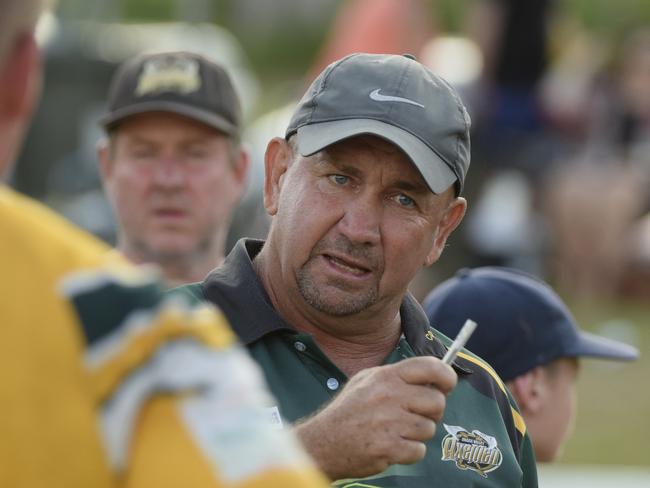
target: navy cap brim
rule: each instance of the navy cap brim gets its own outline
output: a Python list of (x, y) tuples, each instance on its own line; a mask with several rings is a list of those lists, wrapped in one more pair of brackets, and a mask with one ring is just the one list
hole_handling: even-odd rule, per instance
[(640, 353), (635, 347), (607, 338), (595, 335), (581, 330), (578, 335), (578, 339), (571, 348), (563, 352), (563, 356), (574, 357), (590, 357), (622, 361), (632, 361), (638, 359)]
[(436, 194), (441, 194), (453, 185), (458, 179), (456, 175), (448, 165), (430, 148), (417, 137), (398, 127), (373, 119), (345, 119), (326, 122), (310, 124), (297, 128), (298, 150), (302, 156), (310, 156), (332, 144), (358, 135), (371, 134), (385, 139), (399, 147), (411, 160), (416, 167), (431, 191)]
[(101, 118), (99, 122), (106, 130), (110, 130), (129, 117), (141, 114), (155, 112), (166, 112), (180, 115), (203, 123), (228, 135), (235, 135), (239, 132), (236, 127), (224, 118), (206, 110), (202, 110), (185, 104), (171, 101), (152, 100), (133, 104), (123, 108), (114, 111)]

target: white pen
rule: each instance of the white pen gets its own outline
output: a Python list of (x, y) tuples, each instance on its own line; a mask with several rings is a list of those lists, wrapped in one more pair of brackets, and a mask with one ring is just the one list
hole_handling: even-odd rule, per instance
[(464, 346), (474, 331), (477, 325), (478, 324), (470, 319), (467, 319), (456, 337), (444, 356), (442, 362), (446, 364), (451, 364), (454, 360), (457, 354)]

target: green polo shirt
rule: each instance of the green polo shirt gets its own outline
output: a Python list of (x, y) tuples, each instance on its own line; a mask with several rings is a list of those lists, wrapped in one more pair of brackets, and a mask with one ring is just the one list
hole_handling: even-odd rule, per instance
[[(359, 480), (337, 480), (333, 486), (351, 488), (394, 487), (414, 488), (449, 487), (537, 487), (537, 477), (533, 450), (522, 419), (512, 398), (500, 379), (487, 364), (467, 351), (462, 351), (453, 365), (459, 376), (458, 384), (448, 397), (444, 416), (433, 438), (426, 443), (427, 451), (424, 459), (412, 465), (394, 465), (377, 475)], [(171, 291), (198, 300), (207, 300), (219, 306), (228, 318), (233, 329), (262, 368), (278, 404), (269, 406), (269, 419), (281, 426), (312, 414), (333, 398), (349, 379), (327, 357), (310, 334), (299, 332), (276, 313), (252, 266), (252, 260), (262, 248), (264, 241), (241, 239), (222, 265), (209, 274), (203, 282), (184, 286)], [(400, 309), (403, 335), (395, 349), (385, 358), (384, 364), (394, 363), (405, 358), (424, 355), (443, 356), (450, 340), (430, 326), (422, 308), (412, 296), (407, 294)]]

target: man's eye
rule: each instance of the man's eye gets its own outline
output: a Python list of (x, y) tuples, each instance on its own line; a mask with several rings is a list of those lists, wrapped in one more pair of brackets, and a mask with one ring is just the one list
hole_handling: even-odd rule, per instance
[(329, 178), (333, 183), (339, 186), (342, 186), (346, 184), (349, 180), (347, 176), (336, 174), (332, 175), (330, 175)]
[(207, 152), (204, 148), (200, 147), (189, 147), (185, 152), (186, 156), (197, 159), (202, 159), (206, 158), (207, 154)]
[(410, 197), (406, 195), (402, 194), (398, 194), (395, 198), (398, 204), (404, 207), (411, 208), (415, 206), (415, 201)]
[(137, 149), (132, 152), (133, 157), (137, 159), (145, 159), (153, 157), (153, 152), (147, 149)]

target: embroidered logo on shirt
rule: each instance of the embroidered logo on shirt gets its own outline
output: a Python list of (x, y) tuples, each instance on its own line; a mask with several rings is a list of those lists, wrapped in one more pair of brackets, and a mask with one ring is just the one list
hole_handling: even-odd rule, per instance
[(442, 461), (453, 461), (459, 469), (464, 470), (469, 469), (478, 473), (482, 476), (486, 478), (488, 473), (496, 469), (501, 465), (503, 457), (502, 453), (498, 447), (496, 438), (485, 434), (477, 430), (470, 432), (461, 427), (443, 424), (448, 434), (442, 441)]

